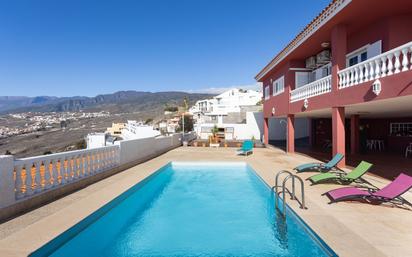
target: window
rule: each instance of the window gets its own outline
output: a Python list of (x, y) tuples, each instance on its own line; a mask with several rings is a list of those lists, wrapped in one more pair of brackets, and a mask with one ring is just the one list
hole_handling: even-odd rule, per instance
[(303, 86), (309, 83), (311, 75), (311, 72), (295, 72), (295, 89)]
[(352, 66), (367, 60), (368, 59), (376, 56), (380, 54), (381, 54), (382, 42), (383, 41), (379, 40), (371, 44), (368, 44), (346, 55), (347, 59), (347, 67)]
[(365, 51), (355, 55), (349, 58), (349, 66), (352, 66), (364, 61), (367, 60), (367, 52), (365, 49)]
[(226, 133), (234, 133), (234, 128), (232, 127), (226, 127), (225, 130)]
[(273, 95), (277, 95), (283, 92), (284, 92), (284, 76), (283, 76), (278, 79), (274, 81), (272, 85), (273, 89), (272, 88)]
[(408, 122), (406, 123), (390, 123), (390, 134), (398, 136), (396, 135), (402, 136), (411, 135), (412, 133), (412, 122)]
[(265, 101), (266, 99), (267, 101), (270, 97), (270, 91), (269, 93), (270, 89), (269, 86), (266, 86), (264, 92)]
[(309, 79), (309, 83), (320, 79), (325, 77), (331, 74), (331, 62), (328, 63), (320, 67), (313, 71), (310, 78)]

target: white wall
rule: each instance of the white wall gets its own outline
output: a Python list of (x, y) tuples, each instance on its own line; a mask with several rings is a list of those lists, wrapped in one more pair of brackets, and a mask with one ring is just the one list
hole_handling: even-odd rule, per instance
[(160, 137), (153, 137), (137, 139), (129, 140), (124, 140), (116, 142), (120, 147), (120, 165), (131, 163), (165, 152), (170, 149), (181, 145), (181, 134), (173, 134), (175, 135)]
[[(269, 118), (269, 140), (286, 140), (286, 118)], [(303, 138), (309, 136), (309, 122), (307, 118), (295, 118), (295, 139)]]
[(87, 143), (87, 149), (97, 148), (101, 147), (106, 146), (106, 134), (104, 133), (91, 133), (93, 134), (88, 134), (87, 137), (86, 141)]
[(0, 208), (13, 204), (16, 200), (15, 195), (15, 184), (13, 172), (14, 168), (14, 157), (11, 155), (0, 155)]
[[(38, 156), (20, 159), (16, 159), (11, 155), (4, 156), (0, 154), (0, 219), (8, 218), (18, 213), (52, 200), (66, 192), (71, 192), (76, 186), (81, 187), (97, 181), (104, 178), (107, 172), (118, 172), (128, 167), (155, 157), (177, 147), (182, 145), (181, 139), (182, 135), (180, 133), (169, 136), (117, 141), (115, 146), (105, 147), (64, 152), (55, 154)], [(99, 165), (89, 164), (88, 160), (84, 162), (83, 166), (73, 166), (73, 176), (68, 180), (62, 180), (62, 184), (59, 184), (51, 186), (51, 179), (56, 177), (61, 173), (55, 168), (52, 169), (51, 177), (45, 177), (45, 187), (36, 186), (36, 189), (30, 192), (19, 190), (16, 188), (22, 188), (23, 184), (27, 187), (31, 181), (23, 179), (22, 173), (25, 168), (42, 163), (47, 166), (51, 164), (56, 165), (58, 161), (66, 160), (74, 160), (78, 158), (85, 160), (87, 156), (93, 161), (98, 161)], [(36, 169), (35, 177), (40, 178), (40, 169)], [(85, 173), (81, 176), (80, 167), (84, 167)], [(184, 137), (193, 138), (192, 133), (188, 133)], [(14, 171), (16, 171), (16, 182), (14, 178)], [(65, 187), (70, 183), (71, 187)]]
[(142, 126), (144, 125), (138, 126), (134, 126), (131, 124), (127, 124), (125, 129), (122, 130), (122, 138), (127, 140), (132, 139), (138, 139), (143, 138), (154, 137), (160, 135), (160, 131), (154, 130), (152, 126)]

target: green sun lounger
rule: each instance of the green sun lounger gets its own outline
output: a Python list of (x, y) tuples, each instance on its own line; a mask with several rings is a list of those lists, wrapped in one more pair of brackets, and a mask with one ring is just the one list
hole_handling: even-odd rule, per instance
[(359, 179), (360, 178), (368, 171), (369, 171), (372, 166), (372, 164), (365, 161), (362, 161), (357, 167), (347, 174), (337, 173), (332, 173), (328, 172), (326, 173), (317, 174), (308, 178), (313, 184), (316, 184), (327, 181), (334, 181), (346, 184), (348, 184)]
[(331, 170), (336, 167), (336, 166), (343, 158), (345, 156), (339, 153), (338, 153), (327, 163), (309, 163), (300, 165), (294, 168), (299, 174), (299, 172), (310, 171), (317, 171), (326, 172)]
[(252, 153), (253, 153), (253, 141), (249, 140), (247, 140), (243, 142), (242, 147), (243, 148), (238, 149), (237, 152), (238, 155), (246, 155), (246, 156)]

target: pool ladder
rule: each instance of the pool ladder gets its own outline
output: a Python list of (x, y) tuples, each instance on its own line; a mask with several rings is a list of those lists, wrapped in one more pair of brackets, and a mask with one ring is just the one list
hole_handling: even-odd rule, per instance
[[(285, 218), (286, 216), (286, 203), (285, 192), (286, 192), (291, 196), (291, 200), (295, 200), (300, 204), (300, 208), (303, 209), (307, 209), (305, 205), (304, 183), (302, 179), (298, 176), (286, 170), (282, 170), (277, 173), (275, 179), (275, 186), (271, 188), (273, 189), (271, 190), (275, 191), (275, 205), (276, 209), (280, 211), (283, 215)], [(300, 182), (301, 188), (301, 201), (298, 200), (295, 193), (296, 193), (295, 188), (295, 179), (296, 179)], [(281, 193), (282, 194), (283, 208), (282, 212), (279, 207), (278, 199)], [(280, 186), (279, 183), (279, 176), (284, 173), (288, 174), (283, 180), (282, 185)], [(286, 186), (286, 182), (290, 179), (292, 179), (292, 191), (290, 191)], [(279, 187), (283, 189), (279, 192)]]

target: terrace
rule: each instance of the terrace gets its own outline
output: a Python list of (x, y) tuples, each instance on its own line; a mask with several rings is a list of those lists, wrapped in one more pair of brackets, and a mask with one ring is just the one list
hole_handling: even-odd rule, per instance
[[(255, 149), (254, 154), (247, 157), (235, 156), (233, 148), (210, 149), (206, 148), (180, 147), (97, 182), (77, 191), (8, 221), (0, 225), (0, 250), (1, 256), (20, 256), (27, 255), (69, 228), (160, 168), (171, 161), (244, 161), (251, 165), (265, 182), (273, 186), (276, 172), (283, 169), (290, 170), (298, 164), (314, 161), (314, 159), (298, 154), (286, 154), (278, 148), (265, 148)], [(328, 204), (328, 198), (320, 195), (327, 191), (342, 186), (329, 184), (310, 186), (305, 181), (307, 210), (301, 210), (296, 202), (291, 201), (287, 202), (293, 210), (340, 256), (408, 256), (412, 250), (410, 244), (412, 232), (411, 226), (404, 226), (412, 222), (411, 209), (404, 206), (397, 207), (391, 204), (373, 205), (355, 202), (342, 202), (334, 204)], [(377, 187), (381, 187), (389, 182), (385, 180), (368, 174), (364, 177)], [(404, 195), (407, 200), (412, 200), (412, 191)], [(313, 173), (298, 174), (304, 179)]]

